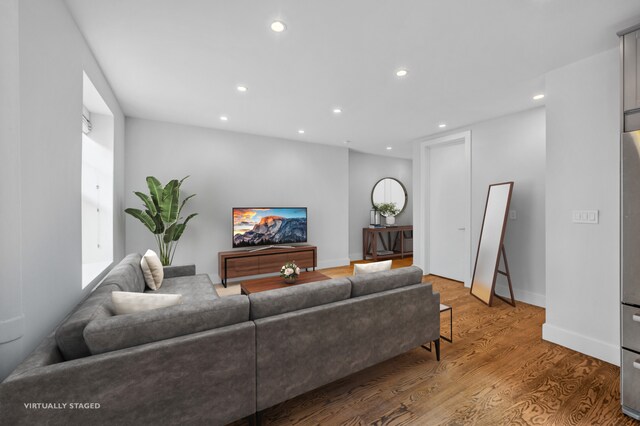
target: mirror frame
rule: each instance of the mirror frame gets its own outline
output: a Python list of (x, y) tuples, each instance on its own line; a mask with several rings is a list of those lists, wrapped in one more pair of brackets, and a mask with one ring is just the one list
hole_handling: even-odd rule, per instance
[(404, 192), (404, 204), (402, 208), (398, 214), (396, 216), (400, 215), (406, 208), (407, 206), (408, 199), (408, 195), (407, 190), (403, 183), (397, 179), (392, 177), (384, 177), (380, 179), (374, 184), (374, 185), (371, 191), (371, 197), (370, 195), (372, 208), (375, 208), (375, 203), (373, 199), (373, 195), (376, 187), (379, 183), (386, 179), (390, 179), (394, 180), (400, 185)]
[[(478, 244), (471, 285), (470, 294), (490, 306), (492, 306), (494, 296), (504, 299), (495, 293), (496, 282), (498, 273), (506, 275), (509, 281), (509, 288), (512, 293), (511, 281), (509, 273), (508, 264), (506, 264), (506, 254), (504, 254), (504, 242), (508, 220), (509, 210), (513, 191), (514, 181), (498, 183), (489, 185)], [(484, 235), (486, 231), (485, 227), (492, 188), (502, 186), (508, 187), (506, 202), (502, 216), (502, 221), (500, 228), (499, 245), (495, 257), (495, 262), (490, 258), (492, 270), (492, 274), (488, 298), (484, 298), (476, 292), (474, 294), (474, 288), (479, 259)], [(505, 256), (506, 273), (499, 271), (500, 259), (501, 255)], [(516, 303), (512, 300), (513, 307)]]

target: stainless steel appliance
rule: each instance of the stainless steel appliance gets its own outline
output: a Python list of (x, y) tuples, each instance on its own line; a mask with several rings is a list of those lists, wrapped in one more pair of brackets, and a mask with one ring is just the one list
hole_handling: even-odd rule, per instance
[(621, 124), (623, 132), (621, 140), (622, 170), (621, 183), (622, 197), (621, 214), (621, 328), (621, 400), (623, 412), (631, 417), (640, 420), (640, 57), (638, 48), (640, 48), (640, 24), (618, 33), (621, 39), (622, 65), (622, 115)]
[(621, 296), (622, 302), (621, 311), (622, 333), (621, 380), (622, 404), (624, 413), (640, 420), (640, 131), (623, 133), (622, 140), (622, 271), (621, 275), (622, 281)]

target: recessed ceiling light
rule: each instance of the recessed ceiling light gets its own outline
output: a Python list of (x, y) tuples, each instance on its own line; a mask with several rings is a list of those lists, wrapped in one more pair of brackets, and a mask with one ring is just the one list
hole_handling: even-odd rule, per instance
[(270, 26), (271, 30), (278, 33), (282, 32), (286, 30), (286, 26), (283, 22), (279, 21), (273, 21)]
[(223, 115), (219, 117), (221, 121), (228, 121), (228, 117), (224, 115)]
[(248, 87), (243, 85), (238, 85), (237, 88), (238, 91), (241, 92), (246, 92), (248, 91)]
[(396, 71), (396, 76), (401, 77), (405, 77), (408, 73), (409, 72), (405, 69), (400, 69)]
[(543, 94), (538, 94), (534, 96), (533, 97), (534, 100), (539, 100), (544, 98), (546, 96)]
[(334, 108), (333, 111), (334, 114), (338, 114), (342, 113), (342, 109), (340, 108)]
[(303, 129), (299, 129), (298, 132), (300, 134), (304, 134), (305, 132), (305, 130)]
[(446, 126), (446, 124), (444, 123), (442, 123), (437, 126), (440, 128), (445, 128)]
[(385, 148), (387, 149), (385, 150), (392, 150), (393, 148), (389, 146)]

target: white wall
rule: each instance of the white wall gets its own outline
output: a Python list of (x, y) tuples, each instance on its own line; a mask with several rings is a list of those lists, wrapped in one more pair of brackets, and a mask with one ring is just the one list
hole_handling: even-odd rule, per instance
[[(11, 123), (19, 123), (19, 143), (15, 127), (2, 123), (3, 149), (10, 151), (6, 161), (15, 163), (3, 171), (3, 178), (20, 188), (20, 201), (10, 189), (7, 195), (16, 203), (9, 206), (22, 217), (10, 225), (19, 229), (8, 234), (12, 240), (14, 255), (0, 257), (0, 271), (11, 271), (8, 282), (3, 275), (0, 291), (0, 329), (7, 327), (10, 332), (21, 330), (16, 340), (0, 342), (0, 378), (6, 376), (69, 312), (90, 289), (81, 290), (81, 199), (80, 192), (81, 170), (81, 126), (83, 67), (94, 83), (115, 115), (116, 178), (115, 187), (115, 206), (122, 206), (124, 118), (116, 100), (76, 25), (62, 0), (22, 0), (18, 2), (2, 2), (2, 45), (3, 71), (0, 75), (3, 97), (8, 93), (12, 100), (2, 101), (2, 117), (8, 105)], [(123, 214), (117, 213), (114, 218), (114, 251), (117, 259), (124, 254)], [(15, 316), (24, 315), (24, 326), (3, 322)], [(19, 82), (15, 74), (15, 41), (19, 49)], [(4, 53), (8, 53), (10, 68), (4, 73)], [(19, 120), (17, 115), (16, 86), (19, 94)], [(20, 305), (19, 293), (22, 293), (22, 313), (15, 311)], [(7, 81), (14, 89), (4, 92)], [(5, 131), (11, 144), (5, 147)], [(5, 302), (13, 307), (5, 310)], [(15, 13), (16, 4), (18, 8), (17, 23)], [(11, 21), (5, 28), (4, 19)]]
[[(545, 306), (545, 128), (545, 108), (537, 108), (471, 126), (472, 134), (472, 265), (474, 264), (489, 184), (507, 181), (515, 181), (510, 209), (516, 211), (517, 219), (508, 221), (505, 239), (505, 244), (515, 296), (519, 300), (540, 306)], [(507, 295), (506, 279), (500, 275), (497, 282), (497, 287), (500, 294)]]
[(385, 177), (393, 177), (403, 183), (407, 191), (408, 197), (406, 209), (396, 217), (398, 225), (411, 225), (413, 221), (412, 161), (403, 159), (369, 154), (349, 150), (349, 256), (351, 260), (362, 260), (362, 228), (370, 226), (371, 192), (376, 182)]
[[(472, 173), (471, 202), (471, 262), (469, 266), (472, 275), (482, 222), (488, 187), (492, 183), (515, 181), (510, 210), (516, 210), (517, 219), (508, 221), (505, 239), (505, 244), (516, 299), (540, 306), (545, 306), (545, 224), (544, 220), (545, 202), (545, 108), (535, 108), (444, 133), (438, 137), (467, 130), (471, 130), (471, 169)], [(421, 199), (425, 186), (420, 180), (420, 142), (416, 142), (414, 148), (414, 217), (420, 217)], [(415, 263), (422, 267), (426, 264), (423, 259), (424, 255), (416, 242)], [(497, 293), (506, 295), (506, 280), (500, 275), (497, 282)], [(416, 239), (424, 233), (424, 225), (416, 222)]]
[[(188, 202), (187, 212), (200, 213), (189, 224), (177, 248), (174, 264), (196, 263), (198, 273), (210, 273), (214, 282), (219, 282), (217, 259), (217, 252), (232, 249), (232, 220), (231, 211), (233, 207), (270, 207), (291, 206), (308, 207), (308, 243), (318, 246), (318, 261), (320, 268), (348, 264), (349, 207), (348, 166), (348, 149), (182, 125), (131, 118), (126, 119), (127, 144), (126, 149), (126, 207), (137, 207), (141, 201), (131, 192), (138, 190), (146, 192), (145, 176), (154, 175), (164, 184), (170, 179), (191, 176), (183, 185), (184, 194), (198, 194)], [(149, 248), (156, 249), (155, 241), (149, 232), (137, 219), (126, 216), (126, 252), (142, 252)]]
[[(619, 51), (613, 49), (551, 72), (546, 75), (547, 101), (547, 189), (546, 212), (547, 231), (546, 252), (547, 265), (546, 280), (547, 301), (546, 322), (543, 327), (543, 338), (614, 364), (619, 365), (619, 176), (620, 86)], [(572, 212), (576, 209), (599, 209), (601, 222), (596, 225), (572, 224)]]
[(24, 322), (20, 266), (21, 257), (20, 158), (19, 50), (18, 37), (19, 26), (18, 0), (0, 1), (0, 183), (0, 197), (1, 201), (0, 206), (0, 262), (0, 381), (8, 374), (20, 358), (23, 350), (21, 337), (24, 333)]

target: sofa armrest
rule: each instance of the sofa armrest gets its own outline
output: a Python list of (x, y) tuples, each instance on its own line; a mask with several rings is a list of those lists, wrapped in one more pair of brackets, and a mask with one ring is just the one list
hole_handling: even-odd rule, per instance
[(163, 271), (164, 269), (164, 278), (171, 278), (183, 276), (191, 276), (196, 274), (196, 268), (195, 263), (191, 265), (169, 266), (164, 266)]
[[(32, 368), (19, 374), (13, 374), (0, 385), (0, 401), (1, 423), (9, 425), (68, 424), (227, 424), (255, 412), (255, 325), (248, 321), (243, 323), (113, 352)], [(45, 409), (28, 403), (58, 403), (59, 409)], [(83, 407), (72, 407), (70, 403), (94, 404)]]

